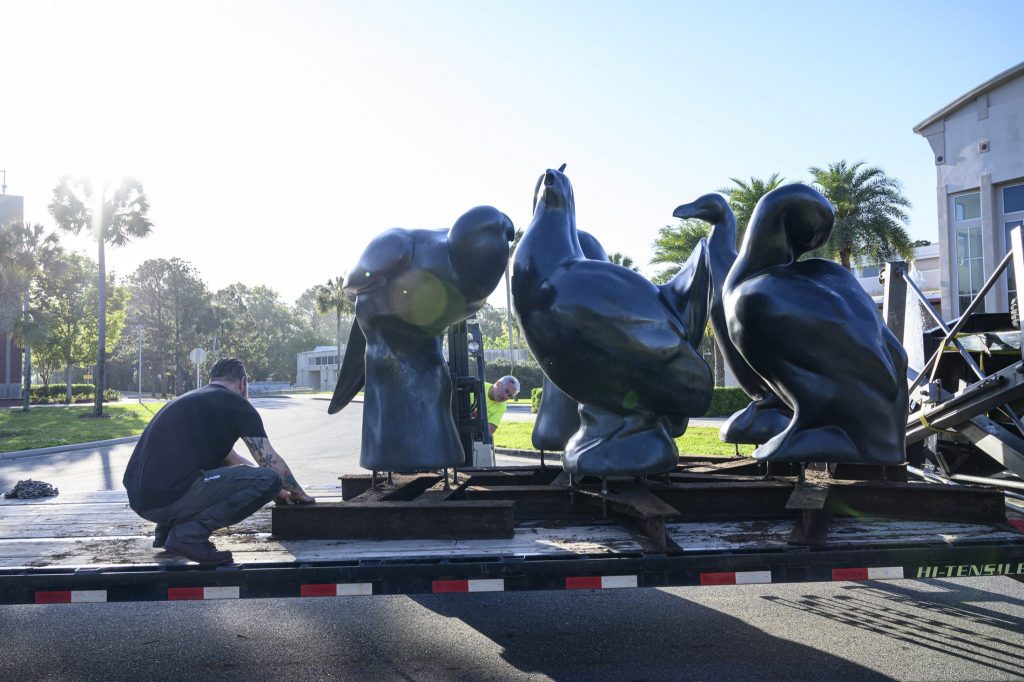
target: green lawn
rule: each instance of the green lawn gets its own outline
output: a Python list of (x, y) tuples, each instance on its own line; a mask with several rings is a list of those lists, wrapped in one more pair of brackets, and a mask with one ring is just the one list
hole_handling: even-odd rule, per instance
[[(718, 435), (718, 429), (713, 427), (690, 427), (683, 436), (675, 440), (682, 455), (731, 456), (735, 455), (735, 445), (720, 442)], [(534, 449), (531, 442), (533, 422), (518, 422), (504, 421), (495, 434), (495, 446), (500, 447), (529, 450)], [(754, 451), (754, 445), (742, 445), (738, 448), (741, 454), (748, 455)]]
[(91, 413), (92, 405), (62, 407), (36, 407), (25, 413), (17, 409), (0, 409), (0, 452), (4, 452), (95, 441), (128, 436), (140, 433), (164, 403), (133, 403), (117, 405), (104, 405), (104, 411), (110, 418), (98, 419), (78, 418)]

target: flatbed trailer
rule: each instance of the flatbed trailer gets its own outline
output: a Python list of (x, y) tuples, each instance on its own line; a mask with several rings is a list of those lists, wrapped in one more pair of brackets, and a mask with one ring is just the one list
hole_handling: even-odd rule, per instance
[[(1010, 511), (1005, 522), (983, 523), (840, 516), (831, 520), (825, 540), (811, 547), (791, 544), (797, 513), (789, 517), (664, 521), (665, 546), (654, 545), (611, 518), (562, 524), (517, 519), (511, 537), (482, 539), (281, 539), (271, 534), (272, 507), (266, 507), (238, 525), (216, 532), (216, 545), (234, 552), (235, 565), (205, 568), (151, 547), (153, 526), (130, 511), (124, 492), (109, 491), (24, 500), (0, 499), (0, 604), (29, 604), (263, 598), (617, 588), (892, 579), (936, 579), (1002, 575), (1024, 577), (1024, 517)], [(342, 485), (309, 487), (320, 503), (342, 503)]]

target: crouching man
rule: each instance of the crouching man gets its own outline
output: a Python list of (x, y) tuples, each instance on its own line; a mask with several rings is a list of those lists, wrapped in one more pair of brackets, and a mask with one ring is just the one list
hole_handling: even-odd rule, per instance
[[(209, 540), (213, 530), (240, 522), (275, 498), (284, 503), (311, 503), (316, 501), (302, 490), (285, 462), (268, 442), (261, 417), (247, 398), (247, 377), (243, 363), (235, 358), (221, 358), (211, 368), (209, 385), (182, 395), (161, 409), (144, 431), (134, 450), (123, 479), (131, 508), (143, 518), (156, 523), (154, 545), (203, 564), (214, 565), (232, 562), (231, 552), (218, 550)], [(236, 452), (232, 447), (240, 437), (260, 467)]]

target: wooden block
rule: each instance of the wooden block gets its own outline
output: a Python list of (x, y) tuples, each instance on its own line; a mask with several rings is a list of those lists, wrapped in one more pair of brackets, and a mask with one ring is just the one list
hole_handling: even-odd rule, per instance
[(377, 502), (357, 503), (349, 502), (275, 507), (272, 511), (272, 534), (278, 539), (441, 539), (508, 538), (514, 534), (513, 502), (504, 500), (483, 502), (466, 501), (452, 502)]

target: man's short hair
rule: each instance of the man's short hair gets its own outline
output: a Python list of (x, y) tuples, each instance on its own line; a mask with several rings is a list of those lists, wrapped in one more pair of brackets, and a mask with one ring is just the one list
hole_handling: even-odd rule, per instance
[(248, 378), (243, 362), (238, 359), (231, 357), (220, 357), (210, 369), (210, 379), (215, 380), (219, 379), (233, 382)]
[(515, 391), (514, 395), (518, 395), (520, 391), (521, 387), (519, 380), (515, 377), (511, 375), (505, 375), (499, 379), (497, 383), (510, 382), (514, 387)]

